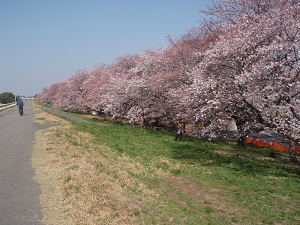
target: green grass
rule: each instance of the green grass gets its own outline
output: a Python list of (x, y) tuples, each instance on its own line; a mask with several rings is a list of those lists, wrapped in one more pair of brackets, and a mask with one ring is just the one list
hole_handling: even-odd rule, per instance
[[(106, 145), (120, 154), (125, 154), (138, 161), (146, 167), (152, 165), (171, 174), (175, 179), (184, 180), (188, 185), (173, 183), (151, 176), (151, 170), (148, 175), (140, 176), (139, 179), (153, 189), (163, 186), (164, 194), (161, 200), (165, 202), (164, 212), (174, 216), (174, 222), (179, 217), (184, 218), (185, 224), (228, 224), (232, 223), (241, 224), (300, 224), (300, 190), (299, 167), (289, 163), (288, 154), (275, 153), (270, 149), (259, 149), (250, 145), (245, 149), (232, 144), (199, 140), (188, 136), (184, 136), (183, 142), (174, 142), (175, 133), (163, 132), (156, 132), (149, 128), (145, 129), (130, 125), (114, 123), (110, 126), (99, 126), (91, 124), (75, 124), (78, 130), (92, 133), (96, 137), (95, 142)], [(163, 162), (161, 158), (167, 159), (168, 163)], [(137, 210), (136, 217), (141, 214)]]
[[(142, 224), (170, 224), (166, 218), (173, 218), (172, 224), (300, 224), (300, 171), (299, 166), (290, 164), (288, 154), (276, 153), (270, 149), (258, 148), (248, 145), (246, 149), (238, 147), (234, 144), (199, 140), (188, 136), (184, 136), (183, 142), (174, 142), (175, 133), (163, 132), (155, 132), (150, 128), (140, 128), (135, 126), (117, 123), (104, 122), (111, 126), (101, 126), (85, 123), (73, 123), (78, 131), (89, 132), (95, 136), (95, 144), (106, 145), (115, 152), (121, 155), (125, 154), (148, 169), (147, 173), (141, 174), (131, 174), (151, 190), (160, 190), (160, 202), (155, 202), (134, 211), (134, 216), (140, 218)], [(165, 178), (157, 176), (155, 169), (164, 171), (170, 176)], [(128, 189), (128, 193), (135, 192), (139, 196), (138, 190)], [(73, 145), (77, 147), (78, 143), (74, 140)], [(88, 119), (96, 123), (97, 120)], [(74, 170), (71, 166), (68, 170)], [(98, 165), (100, 170), (102, 165)]]
[(38, 101), (34, 100), (35, 103), (43, 107), (48, 108), (53, 108), (53, 106), (47, 103), (42, 103)]

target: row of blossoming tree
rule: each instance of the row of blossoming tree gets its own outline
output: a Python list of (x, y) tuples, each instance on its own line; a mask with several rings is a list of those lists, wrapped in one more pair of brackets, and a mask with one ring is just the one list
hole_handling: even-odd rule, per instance
[(135, 120), (141, 117), (152, 118), (167, 118), (172, 122), (179, 120), (189, 120), (194, 133), (201, 132), (196, 128), (198, 124), (205, 124), (203, 129), (211, 134), (220, 127), (218, 122), (219, 118), (235, 118), (240, 135), (250, 130), (257, 131), (267, 128), (274, 129), (295, 141), (300, 140), (300, 48), (299, 44), (300, 20), (300, 5), (299, 0), (219, 0), (203, 11), (207, 16), (200, 23), (199, 27), (193, 28), (183, 35), (175, 40), (170, 39), (169, 45), (162, 49), (145, 51), (141, 54), (121, 56), (110, 65), (104, 65), (89, 71), (79, 71), (73, 76), (64, 82), (52, 85), (44, 89), (37, 97), (40, 101), (48, 103), (60, 109), (71, 111), (88, 112), (93, 110), (116, 116)]

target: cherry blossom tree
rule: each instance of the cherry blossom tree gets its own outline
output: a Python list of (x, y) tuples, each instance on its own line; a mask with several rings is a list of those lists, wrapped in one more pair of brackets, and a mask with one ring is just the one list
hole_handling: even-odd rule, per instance
[(103, 112), (106, 105), (107, 105), (106, 101), (107, 97), (111, 94), (110, 85), (111, 87), (111, 76), (109, 70), (109, 66), (105, 65), (103, 65), (99, 67), (92, 70), (88, 72), (88, 76), (86, 80), (82, 83), (82, 87), (84, 91), (85, 96), (85, 100), (82, 103), (88, 111), (92, 111), (91, 110), (99, 112)]
[(83, 70), (78, 70), (75, 75), (63, 82), (55, 96), (55, 101), (53, 101), (53, 106), (60, 109), (68, 111), (70, 111), (85, 112), (86, 110), (82, 107), (82, 103), (84, 98), (82, 85), (83, 81), (87, 78), (87, 72)]
[(191, 88), (191, 99), (188, 106), (195, 108), (192, 114), (196, 121), (209, 122), (221, 115), (236, 118), (241, 132), (248, 130), (260, 130), (267, 127), (272, 128), (294, 140), (300, 140), (299, 105), (299, 34), (299, 19), (299, 1), (277, 1), (233, 0), (231, 1), (220, 1), (224, 5), (218, 5), (218, 7), (210, 10), (211, 14), (221, 17), (223, 23), (219, 28), (222, 32), (220, 37), (206, 52), (199, 52), (203, 59), (193, 71), (194, 82)]
[(42, 102), (50, 104), (52, 104), (54, 103), (56, 94), (59, 92), (60, 88), (63, 84), (61, 83), (56, 83), (58, 84), (53, 84), (49, 87), (47, 87), (43, 89), (42, 93), (37, 94), (36, 99), (37, 99)]
[(177, 114), (181, 111), (179, 104), (177, 104), (178, 98), (182, 98), (181, 89), (190, 84), (188, 72), (188, 69), (192, 68), (193, 56), (191, 51), (189, 51), (187, 43), (170, 41), (172, 44), (166, 48), (154, 51), (149, 50), (140, 55), (140, 62), (136, 67), (131, 70), (135, 79), (131, 81), (126, 92), (129, 97), (136, 100), (130, 102), (135, 102), (130, 111), (131, 117), (135, 115), (138, 117), (143, 116), (149, 118), (156, 119), (163, 118), (169, 120), (169, 122), (173, 122)]
[(139, 55), (126, 55), (115, 60), (113, 64), (109, 68), (108, 73), (110, 74), (109, 76), (110, 84), (105, 86), (107, 90), (106, 92), (105, 105), (102, 110), (107, 114), (114, 116), (122, 117), (126, 117), (126, 114), (130, 108), (130, 104), (134, 104), (129, 99), (128, 94), (126, 91), (127, 88), (131, 79), (135, 79), (132, 76), (131, 69), (135, 67), (138, 62)]

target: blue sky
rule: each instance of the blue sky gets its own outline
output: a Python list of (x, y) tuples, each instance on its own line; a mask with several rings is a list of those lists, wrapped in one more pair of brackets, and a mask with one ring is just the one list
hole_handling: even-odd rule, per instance
[(211, 0), (0, 0), (0, 92), (11, 92), (17, 95), (33, 95), (41, 92), (43, 88), (62, 81), (74, 75), (76, 71), (81, 69), (90, 70), (103, 63), (110, 64), (117, 58), (124, 55), (141, 53), (148, 49), (158, 49), (168, 44), (167, 35), (175, 39), (186, 33), (191, 28), (199, 25), (199, 21), (204, 16), (198, 11), (211, 4)]

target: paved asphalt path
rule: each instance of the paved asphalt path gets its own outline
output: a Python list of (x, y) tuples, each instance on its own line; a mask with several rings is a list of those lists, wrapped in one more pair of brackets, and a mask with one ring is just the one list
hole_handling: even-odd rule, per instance
[(32, 167), (31, 160), (33, 146), (35, 139), (35, 132), (46, 127), (33, 122), (34, 114), (31, 101), (25, 101), (24, 111), (24, 115), (20, 116), (16, 106), (13, 107), (0, 112), (0, 225), (32, 225), (41, 224), (42, 215), (41, 211), (39, 198), (40, 194), (40, 189), (34, 178), (35, 172)]

